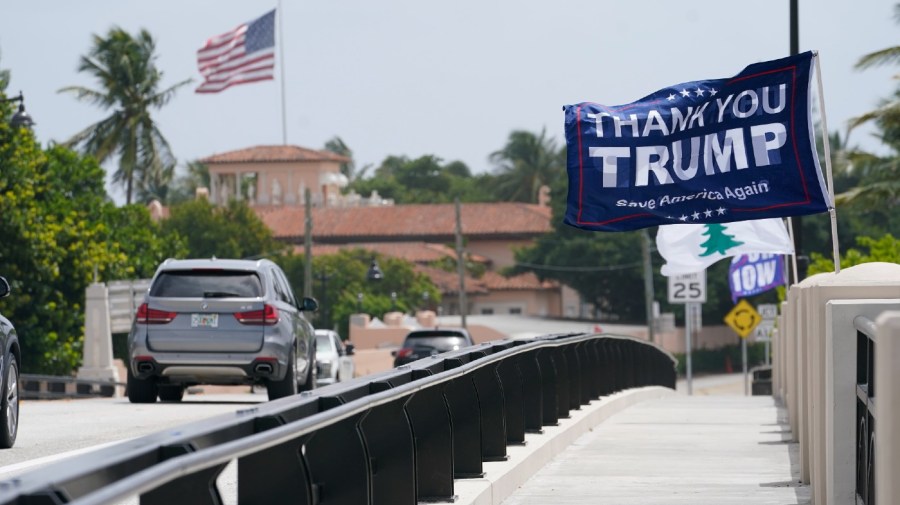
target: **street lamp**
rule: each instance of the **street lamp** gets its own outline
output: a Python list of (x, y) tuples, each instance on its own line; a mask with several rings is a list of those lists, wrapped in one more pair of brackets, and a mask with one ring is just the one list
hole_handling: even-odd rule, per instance
[(17, 129), (23, 127), (30, 129), (35, 123), (29, 114), (25, 111), (24, 104), (24, 97), (21, 90), (18, 95), (14, 97), (0, 99), (0, 103), (6, 103), (18, 101), (19, 105), (17, 112), (13, 114), (10, 123), (13, 128)]
[(373, 258), (369, 269), (367, 273), (367, 279), (370, 281), (379, 281), (383, 279), (383, 273), (378, 264), (376, 259)]
[(397, 293), (392, 291), (390, 295), (391, 299), (391, 312), (392, 312), (396, 311)]
[(361, 314), (362, 312), (362, 308), (363, 298), (364, 296), (362, 292), (357, 293), (357, 314)]

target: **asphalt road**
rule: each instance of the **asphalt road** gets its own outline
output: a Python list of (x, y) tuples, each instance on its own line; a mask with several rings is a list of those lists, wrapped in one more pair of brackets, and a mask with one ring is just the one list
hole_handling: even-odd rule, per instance
[(0, 479), (6, 479), (46, 464), (102, 446), (156, 432), (197, 420), (232, 412), (268, 400), (265, 392), (250, 394), (248, 388), (242, 388), (248, 393), (186, 395), (182, 403), (130, 404), (126, 398), (39, 401), (35, 400), (23, 401), (20, 406), (20, 426), (17, 441), (13, 448), (0, 451)]

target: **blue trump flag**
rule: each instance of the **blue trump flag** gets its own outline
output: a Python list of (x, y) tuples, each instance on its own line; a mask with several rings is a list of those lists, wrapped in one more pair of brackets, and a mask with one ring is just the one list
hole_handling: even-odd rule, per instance
[(720, 223), (826, 212), (832, 205), (818, 164), (810, 107), (810, 88), (815, 54), (808, 52), (796, 56), (750, 65), (735, 77), (688, 82), (666, 88), (630, 104), (611, 107), (589, 102), (564, 106), (569, 187), (565, 223), (579, 228), (603, 231), (624, 231), (659, 225), (689, 223), (697, 224)]

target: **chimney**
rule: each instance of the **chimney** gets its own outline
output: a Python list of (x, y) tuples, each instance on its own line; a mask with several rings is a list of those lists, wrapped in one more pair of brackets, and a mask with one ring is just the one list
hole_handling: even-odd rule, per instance
[(550, 201), (550, 187), (546, 185), (542, 185), (539, 189), (538, 194), (538, 205), (542, 207), (549, 207)]

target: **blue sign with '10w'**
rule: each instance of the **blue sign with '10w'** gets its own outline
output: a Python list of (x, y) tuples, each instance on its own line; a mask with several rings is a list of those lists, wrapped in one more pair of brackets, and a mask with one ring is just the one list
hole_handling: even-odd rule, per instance
[(740, 298), (754, 295), (764, 292), (784, 283), (783, 255), (774, 254), (746, 254), (733, 257), (729, 270), (729, 283), (733, 302), (735, 302)]

